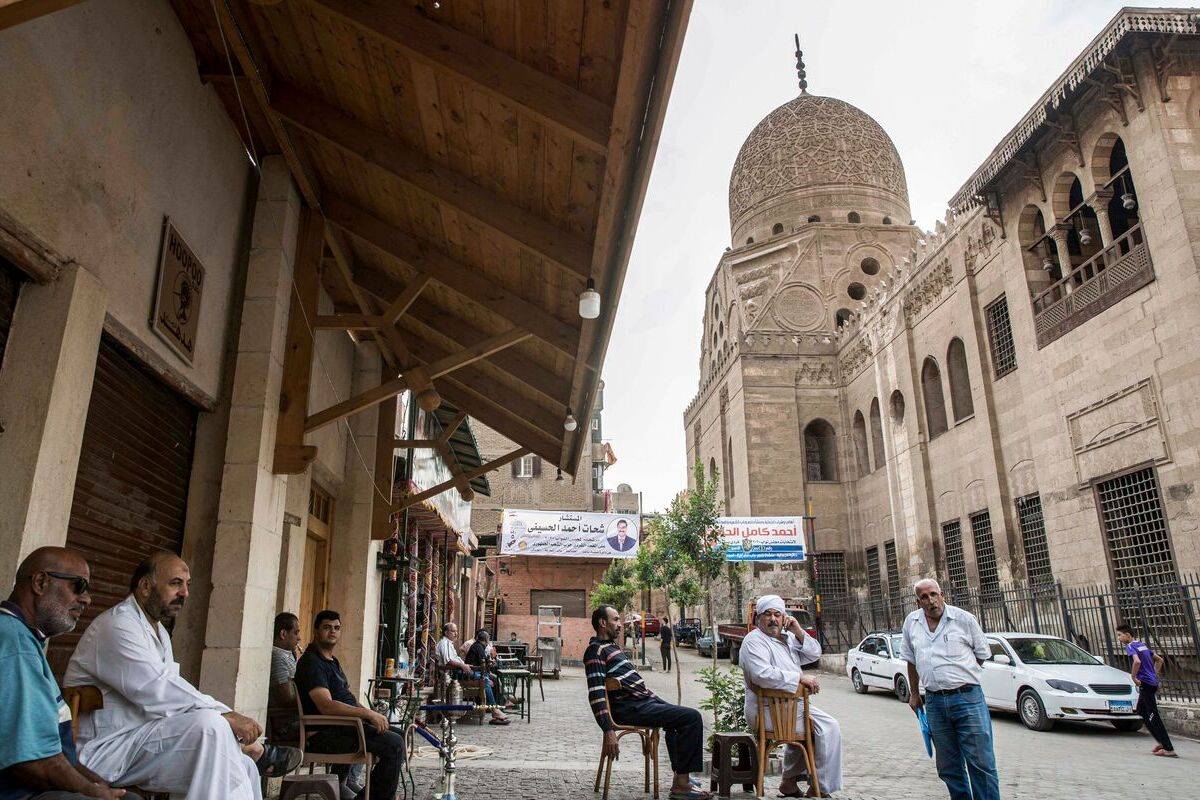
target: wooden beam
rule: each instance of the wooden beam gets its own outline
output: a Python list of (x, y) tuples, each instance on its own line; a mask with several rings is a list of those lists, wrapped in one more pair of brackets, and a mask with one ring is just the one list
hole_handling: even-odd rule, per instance
[[(308, 417), (305, 423), (305, 432), (313, 431), (378, 404), (411, 387), (416, 389), (431, 380), (473, 363), (493, 352), (513, 345), (529, 337), (529, 332), (513, 329), (497, 336), (491, 337), (470, 347), (447, 356), (422, 368), (410, 368), (408, 372)], [(419, 372), (420, 378), (411, 377), (413, 372)]]
[(611, 111), (604, 103), (488, 45), (480, 39), (430, 19), (407, 4), (380, 0), (312, 0), (367, 33), (390, 42), (408, 54), (443, 71), (458, 75), (481, 89), (519, 106), (540, 120), (564, 132), (594, 150), (604, 151), (608, 142)]
[(545, 310), (498, 285), (480, 272), (417, 240), (407, 233), (339, 197), (328, 195), (323, 206), (328, 220), (348, 234), (370, 245), (382, 253), (403, 263), (416, 272), (430, 277), (455, 292), (513, 323), (529, 330), (532, 334), (571, 358), (575, 358), (579, 333), (578, 328), (560, 320)]
[(304, 471), (317, 455), (317, 447), (304, 444), (305, 427), (313, 358), (314, 340), (312, 332), (308, 330), (307, 321), (315, 318), (318, 304), (321, 260), (324, 248), (324, 220), (319, 211), (307, 206), (302, 210), (295, 264), (279, 403), (279, 413), (272, 470), (276, 474), (298, 474)]
[(82, 1), (80, 0), (0, 0), (0, 30), (4, 30), (72, 6)]
[(446, 445), (455, 432), (466, 419), (468, 415), (465, 411), (459, 411), (458, 413), (444, 429), (438, 439), (439, 443)]
[[(375, 309), (369, 297), (358, 287), (353, 278), (354, 268), (353, 252), (342, 231), (329, 224), (326, 230), (326, 243), (331, 253), (338, 272), (363, 317), (376, 317)], [(394, 370), (398, 370), (406, 361), (402, 342), (397, 350), (397, 343), (386, 339), (381, 333), (376, 333), (375, 339), (383, 361)]]
[(245, 76), (251, 95), (266, 119), (301, 194), (310, 206), (317, 209), (321, 207), (319, 191), (316, 183), (308, 173), (280, 118), (270, 112), (270, 76), (265, 70), (260, 68), (227, 0), (213, 0), (212, 6), (225, 41)]
[(461, 173), (440, 164), (382, 132), (370, 128), (334, 107), (293, 87), (279, 85), (272, 95), (272, 110), (290, 122), (348, 153), (383, 170), (475, 219), (501, 236), (572, 273), (582, 282), (591, 276), (592, 245), (586, 239), (560, 227), (490, 191)]
[(420, 449), (425, 448), (433, 448), (437, 446), (437, 440), (427, 439), (404, 439), (396, 438), (393, 442), (393, 449), (402, 449), (411, 447)]
[[(483, 389), (477, 389), (473, 380), (466, 371), (460, 374), (444, 377), (438, 381), (439, 390), (448, 401), (457, 407), (468, 410), (472, 418), (513, 441), (526, 446), (549, 462), (557, 464), (556, 458), (561, 454), (562, 436), (553, 434), (562, 431), (561, 420), (556, 420), (553, 427), (542, 427), (523, 412), (522, 401), (517, 398), (490, 395)], [(573, 474), (574, 468), (568, 470), (564, 466), (564, 470)]]
[(371, 525), (371, 539), (378, 540), (390, 538), (393, 532), (392, 515), (394, 511), (392, 502), (395, 464), (393, 442), (395, 438), (396, 417), (398, 404), (395, 396), (379, 405), (375, 449), (374, 468), (372, 479), (378, 491), (372, 492)]
[(380, 317), (361, 314), (335, 314), (333, 315), (317, 315), (313, 321), (313, 330), (372, 330), (380, 325)]
[(400, 317), (405, 314), (432, 279), (426, 275), (420, 275), (408, 284), (387, 307), (380, 316), (381, 326), (395, 326)]
[(522, 457), (530, 452), (527, 448), (520, 448), (505, 455), (495, 459), (469, 471), (464, 472), (452, 479), (413, 495), (409, 495), (401, 499), (394, 510), (399, 511), (433, 497), (461, 483), (468, 483), (475, 478), (506, 465)]
[[(506, 350), (488, 357), (489, 365), (506, 373), (535, 391), (558, 408), (565, 409), (571, 386), (570, 381), (514, 351)], [(433, 332), (462, 348), (464, 343), (478, 340), (486, 335), (473, 325), (425, 300), (412, 308), (402, 321), (406, 333), (429, 340)], [(362, 288), (377, 298), (394, 297), (400, 285), (392, 276), (378, 270), (360, 267), (355, 272), (356, 279)]]

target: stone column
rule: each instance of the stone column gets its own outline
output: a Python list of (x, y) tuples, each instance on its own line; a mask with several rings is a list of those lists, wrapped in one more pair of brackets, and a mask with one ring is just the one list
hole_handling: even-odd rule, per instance
[(83, 434), (95, 371), (98, 347), (105, 317), (107, 291), (95, 276), (82, 267), (72, 265), (52, 284), (25, 284), (21, 290), (0, 376), (0, 472), (0, 532), (0, 597), (6, 597), (12, 587), (16, 564), (38, 546), (65, 544)]
[[(1072, 266), (1067, 241), (1067, 237), (1068, 227), (1063, 224), (1057, 224), (1050, 230), (1050, 235), (1054, 242), (1059, 261), (1060, 269), (1064, 279), (1072, 272)], [(1070, 281), (1063, 284), (1067, 291), (1070, 292)]]
[(200, 680), (200, 688), (260, 722), (265, 718), (272, 632), (271, 625), (276, 606), (287, 478), (272, 472), (289, 307), (301, 209), (301, 202), (282, 157), (265, 158), (255, 213), (237, 353), (213, 558), (212, 587)]
[(1108, 204), (1114, 193), (1111, 189), (1101, 189), (1096, 191), (1089, 203), (1097, 218), (1101, 236), (1102, 246), (1107, 247), (1112, 244), (1113, 237), (1108, 208)]
[[(359, 697), (366, 686), (366, 680), (374, 674), (378, 627), (380, 573), (375, 564), (381, 543), (371, 539), (373, 499), (376, 491), (372, 466), (375, 462), (378, 405), (351, 416), (349, 426), (353, 442), (347, 450), (345, 480), (337, 499), (337, 509), (331, 541), (328, 577), (328, 603), (341, 614), (342, 630), (338, 654), (352, 691)], [(357, 395), (379, 385), (382, 373), (378, 350), (372, 342), (356, 345), (351, 395)]]

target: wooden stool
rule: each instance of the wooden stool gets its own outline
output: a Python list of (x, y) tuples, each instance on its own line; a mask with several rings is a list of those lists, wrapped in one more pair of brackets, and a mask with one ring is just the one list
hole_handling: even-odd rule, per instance
[(758, 766), (757, 761), (757, 743), (754, 735), (742, 732), (719, 732), (713, 734), (712, 760), (710, 778), (710, 789), (714, 791), (721, 797), (729, 797), (732, 785), (740, 781), (744, 791), (754, 791), (756, 783)]
[(291, 774), (283, 777), (279, 800), (300, 800), (300, 798), (318, 797), (327, 800), (340, 800), (339, 782), (337, 776), (332, 774)]

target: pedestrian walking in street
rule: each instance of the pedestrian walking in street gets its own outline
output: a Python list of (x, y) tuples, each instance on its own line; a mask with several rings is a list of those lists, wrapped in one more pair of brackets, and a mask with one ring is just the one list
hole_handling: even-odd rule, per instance
[(946, 603), (937, 580), (923, 579), (913, 586), (919, 608), (907, 616), (904, 625), (899, 657), (906, 662), (911, 693), (909, 703), (914, 712), (924, 706), (936, 751), (936, 765), (939, 777), (946, 784), (951, 800), (1000, 800), (999, 781), (994, 754), (991, 718), (980, 683), (982, 664), (990, 655), (990, 648), (977, 619), (969, 612)]
[[(591, 621), (596, 634), (589, 642), (584, 655), (589, 704), (597, 723), (603, 731), (603, 755), (619, 757), (618, 725), (663, 728), (674, 777), (668, 800), (711, 800), (712, 795), (691, 782), (691, 773), (703, 771), (703, 720), (697, 709), (667, 703), (650, 691), (641, 676), (633, 667), (627, 654), (615, 641), (623, 629), (619, 614), (612, 606), (601, 605), (594, 610)], [(620, 687), (606, 692), (607, 679), (614, 679)]]
[(1172, 758), (1177, 758), (1170, 737), (1158, 711), (1156, 697), (1159, 686), (1159, 677), (1164, 661), (1143, 642), (1135, 640), (1131, 626), (1125, 624), (1117, 625), (1117, 638), (1131, 657), (1130, 675), (1138, 689), (1137, 711), (1144, 721), (1148, 730), (1158, 743), (1152, 752), (1157, 756)]
[(672, 652), (671, 648), (673, 639), (673, 632), (670, 625), (664, 621), (660, 628), (660, 652), (663, 664), (663, 669), (668, 672), (672, 670)]

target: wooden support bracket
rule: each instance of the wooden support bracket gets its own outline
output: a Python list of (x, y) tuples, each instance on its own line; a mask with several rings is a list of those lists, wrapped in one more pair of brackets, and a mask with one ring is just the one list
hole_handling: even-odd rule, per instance
[(395, 507), (395, 511), (400, 511), (437, 495), (461, 483), (466, 485), (475, 478), (506, 465), (522, 457), (530, 452), (527, 448), (520, 448), (471, 470), (464, 472), (452, 479), (443, 482), (422, 492), (401, 498)]

